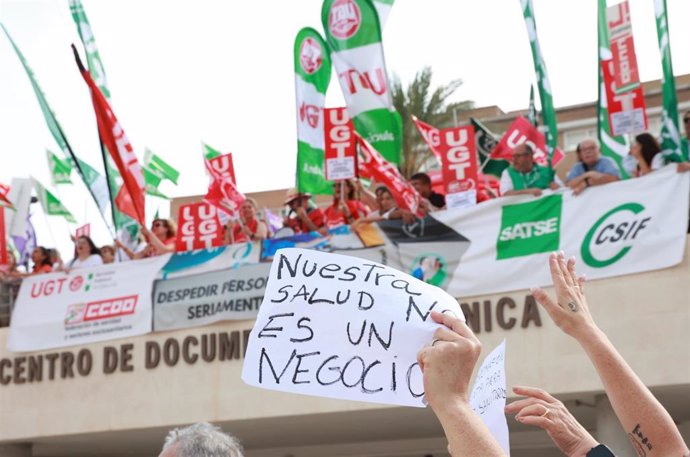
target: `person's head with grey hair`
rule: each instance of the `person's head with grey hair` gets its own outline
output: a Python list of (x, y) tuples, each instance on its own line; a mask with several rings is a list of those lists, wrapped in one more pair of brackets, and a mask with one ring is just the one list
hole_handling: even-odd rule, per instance
[(171, 430), (166, 437), (162, 452), (158, 457), (244, 457), (242, 446), (237, 439), (223, 432), (219, 427), (206, 423), (197, 423), (184, 428)]

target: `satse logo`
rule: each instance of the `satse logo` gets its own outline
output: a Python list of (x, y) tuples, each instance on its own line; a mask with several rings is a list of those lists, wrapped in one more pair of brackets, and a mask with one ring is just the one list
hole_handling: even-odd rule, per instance
[(637, 239), (641, 232), (648, 228), (652, 217), (641, 214), (645, 209), (643, 205), (631, 202), (616, 207), (607, 212), (599, 219), (595, 223), (587, 233), (581, 246), (581, 257), (588, 266), (599, 268), (605, 267), (618, 261), (630, 251), (633, 242)]
[(335, 0), (331, 7), (329, 14), (329, 29), (332, 35), (338, 39), (347, 39), (353, 36), (357, 31), (361, 23), (361, 14), (359, 8), (355, 2), (351, 0)]
[(300, 65), (305, 72), (310, 75), (316, 72), (321, 67), (322, 61), (322, 51), (318, 42), (311, 37), (307, 37), (301, 42), (299, 57)]
[(511, 205), (505, 205), (502, 210), (501, 228), (497, 242), (497, 260), (505, 259), (558, 250), (560, 239), (560, 227), (562, 204), (562, 195), (558, 194), (545, 197), (536, 201)]

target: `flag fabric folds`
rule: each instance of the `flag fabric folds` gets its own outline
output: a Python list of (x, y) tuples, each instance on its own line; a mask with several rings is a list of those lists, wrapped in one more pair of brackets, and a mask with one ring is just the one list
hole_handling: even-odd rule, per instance
[(76, 223), (76, 220), (69, 210), (65, 207), (59, 199), (47, 189), (36, 179), (32, 178), (36, 194), (43, 210), (47, 215), (54, 216), (61, 216), (71, 223)]

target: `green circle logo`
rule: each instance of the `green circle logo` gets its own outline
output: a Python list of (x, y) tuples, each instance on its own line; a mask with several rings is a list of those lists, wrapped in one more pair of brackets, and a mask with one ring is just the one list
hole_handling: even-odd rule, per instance
[[(627, 223), (620, 224), (616, 229), (613, 224), (605, 225), (601, 232), (599, 232), (600, 227), (613, 215), (617, 213), (626, 211), (635, 214), (640, 213), (646, 208), (638, 203), (626, 203), (610, 210), (597, 220), (585, 237), (581, 246), (581, 256), (584, 262), (591, 267), (600, 268), (610, 265), (618, 261), (629, 252), (631, 246), (622, 247), (617, 253), (607, 259), (597, 259), (591, 251), (592, 242), (597, 234), (597, 244), (602, 244), (600, 240), (607, 229), (611, 230), (615, 229), (618, 236), (613, 242), (623, 239), (623, 235), (620, 234), (621, 228), (626, 233), (624, 239), (634, 239), (638, 232), (645, 227), (645, 223), (649, 220), (648, 218), (634, 223), (628, 227)], [(632, 234), (632, 238), (628, 237)]]

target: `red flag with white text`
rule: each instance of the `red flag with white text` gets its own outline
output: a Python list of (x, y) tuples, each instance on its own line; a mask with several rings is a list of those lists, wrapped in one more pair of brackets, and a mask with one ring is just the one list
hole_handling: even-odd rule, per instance
[(178, 212), (178, 230), (176, 242), (176, 251), (179, 252), (201, 249), (209, 249), (215, 247), (219, 247), (224, 245), (223, 224), (219, 221), (218, 210), (214, 205), (204, 202), (198, 202), (189, 204), (181, 205)]
[(121, 212), (134, 219), (142, 226), (146, 224), (145, 213), (145, 192), (146, 186), (142, 170), (130, 142), (127, 138), (123, 129), (104, 95), (91, 77), (89, 71), (85, 69), (74, 46), (72, 46), (75, 57), (81, 73), (91, 92), (100, 137), (110, 154), (123, 180), (123, 185), (116, 196), (115, 203), (117, 207)]
[[(541, 165), (548, 166), (548, 158), (545, 135), (524, 117), (518, 116), (506, 131), (500, 141), (491, 152), (490, 159), (501, 159), (511, 161), (513, 150), (518, 144), (527, 143), (534, 151), (534, 158), (535, 162)], [(556, 166), (565, 155), (560, 149), (556, 148), (553, 155), (551, 166)]]
[(220, 156), (205, 160), (206, 167), (211, 179), (208, 190), (204, 200), (212, 204), (222, 211), (225, 216), (221, 215), (221, 219), (233, 218), (237, 218), (240, 205), (245, 201), (246, 197), (238, 190), (234, 181), (234, 168), (232, 160), (232, 154), (228, 153)]
[(90, 237), (90, 223), (87, 223), (77, 228), (75, 232), (75, 237), (78, 238), (82, 236), (85, 236)]
[(466, 126), (462, 127), (456, 127), (440, 130), (438, 135), (439, 141), (438, 150), (441, 154), (442, 170), (447, 195), (448, 194), (467, 191), (477, 188), (477, 179), (478, 168), (474, 130), (473, 126)]
[(412, 116), (413, 121), (415, 124), (420, 134), (434, 155), (435, 155), (439, 162), (442, 162), (442, 155), (438, 148), (439, 146), (439, 131), (437, 128), (430, 125), (420, 120), (416, 116)]
[[(0, 207), (0, 271), (3, 271), (3, 266), (5, 266), (8, 264), (7, 239), (5, 219), (5, 212), (4, 208)], [(6, 266), (4, 272), (6, 272)]]
[(330, 108), (324, 109), (324, 125), (325, 145), (324, 149), (325, 165), (325, 176), (328, 181), (347, 179), (351, 179), (356, 177), (356, 147), (354, 133), (354, 126), (345, 107), (339, 108)]
[(377, 182), (386, 186), (390, 191), (397, 203), (399, 208), (407, 210), (421, 217), (423, 214), (420, 210), (421, 197), (412, 185), (404, 179), (395, 165), (388, 162), (365, 140), (355, 131), (355, 135), (360, 146), (360, 155), (358, 163), (360, 174), (364, 176), (369, 176)]

